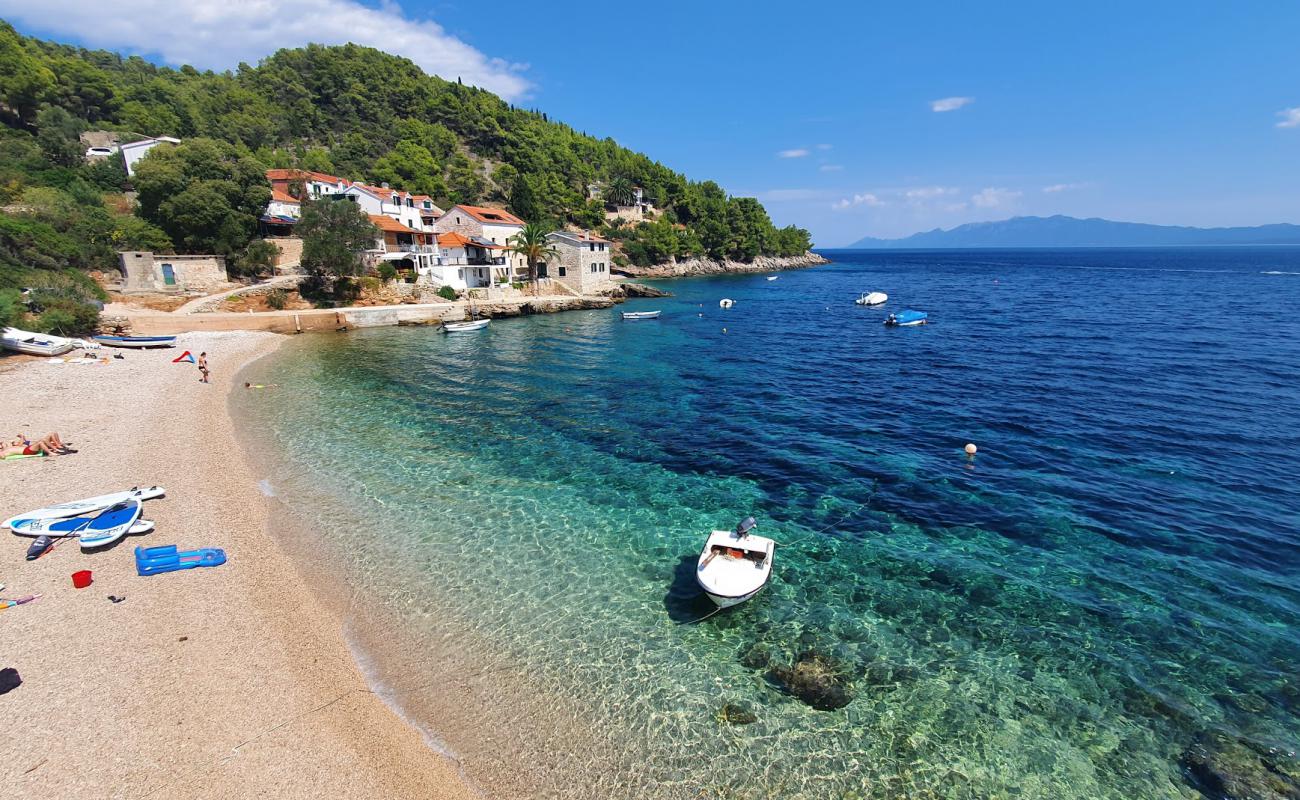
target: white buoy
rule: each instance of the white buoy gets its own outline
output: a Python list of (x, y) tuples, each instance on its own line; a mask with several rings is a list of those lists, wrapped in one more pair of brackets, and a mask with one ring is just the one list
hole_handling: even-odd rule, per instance
[(973, 443), (966, 444), (964, 449), (967, 454), (972, 456), (976, 454), (978, 450), (977, 446)]

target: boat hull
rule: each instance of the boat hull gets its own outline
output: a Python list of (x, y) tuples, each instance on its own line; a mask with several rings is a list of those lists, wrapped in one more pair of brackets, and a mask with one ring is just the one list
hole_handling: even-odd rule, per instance
[(767, 585), (771, 577), (775, 547), (774, 540), (751, 534), (741, 536), (737, 531), (713, 531), (701, 551), (697, 562), (696, 581), (703, 593), (720, 609), (741, 604), (759, 594)]
[(446, 323), (443, 326), (443, 331), (448, 334), (457, 333), (466, 333), (481, 330), (487, 327), (490, 321), (489, 319), (466, 322)]
[(737, 597), (730, 597), (711, 593), (705, 590), (705, 594), (714, 604), (720, 608), (725, 608), (735, 606), (747, 601), (760, 593), (766, 587), (766, 583), (753, 591)]
[(175, 346), (176, 336), (138, 337), (95, 336), (92, 340), (106, 346), (126, 348), (169, 348)]
[(5, 328), (0, 334), (0, 347), (11, 351), (29, 355), (42, 356), (55, 356), (62, 355), (76, 348), (77, 343), (67, 338), (30, 332), (14, 328)]
[(623, 312), (621, 317), (625, 320), (640, 320), (655, 319), (659, 317), (662, 312), (660, 311), (653, 311), (651, 312)]

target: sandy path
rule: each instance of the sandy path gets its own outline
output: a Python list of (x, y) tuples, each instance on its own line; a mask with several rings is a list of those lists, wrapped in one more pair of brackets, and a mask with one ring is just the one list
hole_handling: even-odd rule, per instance
[[(154, 533), (128, 538), (103, 552), (84, 553), (70, 541), (35, 562), (23, 560), (30, 539), (0, 531), (0, 597), (44, 594), (35, 602), (0, 612), (0, 666), (17, 668), (24, 684), (0, 697), (0, 793), (9, 798), (475, 797), (451, 763), (437, 756), (368, 689), (343, 640), (339, 621), (313, 595), (267, 531), (266, 505), (234, 437), (225, 399), (238, 366), (274, 348), (281, 337), (263, 333), (209, 333), (184, 335), (177, 350), (132, 352), (105, 365), (52, 365), (43, 361), (0, 359), (0, 436), (57, 430), (81, 452), (65, 457), (0, 462), (0, 518), (48, 504), (141, 485), (163, 484), (168, 497), (146, 503), (146, 516), (158, 524)], [(132, 550), (135, 545), (223, 546), (230, 559), (226, 565), (143, 578), (135, 574)], [(195, 367), (169, 363), (183, 349), (208, 351), (215, 382), (200, 385)], [(69, 575), (80, 568), (95, 571), (92, 587), (73, 590)], [(109, 602), (109, 594), (127, 597), (120, 605)]]

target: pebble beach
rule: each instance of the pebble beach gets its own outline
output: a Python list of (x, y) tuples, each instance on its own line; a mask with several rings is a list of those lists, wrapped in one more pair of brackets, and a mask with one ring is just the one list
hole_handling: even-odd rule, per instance
[[(0, 696), (7, 734), (0, 743), (0, 784), (7, 798), (94, 797), (479, 797), (454, 762), (437, 754), (370, 689), (354, 661), (335, 613), (318, 599), (268, 531), (267, 503), (235, 437), (227, 401), (240, 367), (275, 349), (284, 338), (271, 333), (184, 334), (174, 350), (95, 352), (109, 361), (90, 364), (54, 363), (51, 359), (0, 358), (0, 431), (8, 439), (57, 431), (78, 453), (0, 463), (0, 510), (5, 517), (45, 505), (159, 483), (168, 493), (144, 506), (156, 529), (95, 552), (82, 552), (75, 541), (64, 541), (36, 561), (23, 560), (31, 539), (3, 531), (2, 597), (41, 596), (0, 614), (0, 668), (16, 669), (22, 683)], [(136, 575), (132, 549), (167, 544), (224, 548), (229, 560), (220, 567), (142, 577)], [(194, 364), (171, 362), (183, 351), (207, 351), (213, 383), (201, 384)], [(70, 575), (91, 569), (94, 583), (84, 589), (73, 589)]]

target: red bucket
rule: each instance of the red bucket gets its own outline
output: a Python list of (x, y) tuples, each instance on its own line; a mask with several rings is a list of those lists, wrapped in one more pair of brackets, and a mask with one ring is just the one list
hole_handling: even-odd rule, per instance
[(72, 574), (71, 578), (74, 587), (79, 589), (89, 587), (92, 582), (92, 572), (89, 570), (82, 570)]

